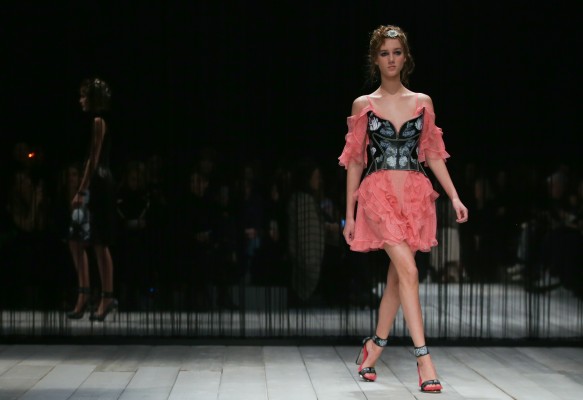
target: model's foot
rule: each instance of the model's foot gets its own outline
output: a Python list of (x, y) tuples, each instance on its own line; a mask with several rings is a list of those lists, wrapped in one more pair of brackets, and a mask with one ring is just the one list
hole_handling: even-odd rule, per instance
[(76, 312), (82, 312), (87, 308), (89, 301), (89, 295), (81, 294), (77, 297), (77, 301), (73, 311)]
[(375, 344), (372, 340), (368, 340), (365, 345), (367, 350), (368, 355), (366, 359), (362, 364), (362, 368), (374, 367), (384, 348)]
[(377, 374), (374, 366), (380, 355), (383, 347), (387, 346), (388, 339), (383, 339), (375, 334), (371, 337), (366, 337), (363, 341), (363, 346), (361, 349), (358, 357), (356, 363), (359, 364), (358, 373), (365, 381), (372, 382), (376, 380)]
[(117, 311), (118, 303), (116, 299), (108, 296), (108, 297), (102, 299), (101, 303), (96, 312), (91, 315), (90, 318), (91, 321), (97, 321), (101, 322), (104, 321), (108, 314), (112, 312)]
[(87, 294), (83, 293), (78, 295), (75, 307), (70, 311), (66, 313), (67, 318), (72, 319), (79, 319), (83, 318), (85, 312), (89, 306), (90, 296)]
[(112, 303), (115, 300), (112, 298), (102, 298), (96, 311), (95, 310), (95, 314), (100, 315), (104, 315), (106, 311), (110, 308)]
[[(441, 385), (438, 380), (436, 371), (432, 362), (431, 357), (428, 353), (427, 355), (423, 356), (417, 358), (417, 360), (419, 371), (420, 384), (427, 382), (429, 383), (424, 387), (424, 391), (429, 391), (429, 392), (441, 390)], [(430, 383), (433, 381), (437, 381), (434, 383)]]

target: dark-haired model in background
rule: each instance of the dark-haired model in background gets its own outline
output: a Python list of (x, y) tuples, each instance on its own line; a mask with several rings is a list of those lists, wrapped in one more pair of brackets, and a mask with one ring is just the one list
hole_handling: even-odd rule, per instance
[(77, 274), (79, 289), (76, 305), (66, 316), (71, 319), (81, 319), (90, 304), (90, 279), (87, 247), (92, 246), (97, 262), (101, 284), (101, 292), (100, 301), (95, 311), (90, 314), (90, 321), (103, 321), (109, 313), (117, 309), (118, 303), (113, 294), (113, 263), (109, 248), (114, 236), (115, 208), (114, 183), (109, 164), (110, 150), (110, 131), (105, 117), (110, 107), (111, 93), (108, 83), (98, 78), (85, 79), (81, 84), (79, 100), (82, 110), (90, 116), (90, 139), (87, 157), (85, 159), (83, 173), (79, 187), (72, 200), (72, 213), (69, 234), (69, 246)]

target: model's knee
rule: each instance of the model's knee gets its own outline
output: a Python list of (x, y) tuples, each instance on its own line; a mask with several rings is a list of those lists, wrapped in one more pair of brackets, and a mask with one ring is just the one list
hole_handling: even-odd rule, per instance
[(394, 289), (398, 288), (399, 284), (399, 280), (398, 275), (394, 274), (396, 275), (389, 277), (389, 279), (387, 281), (387, 289)]
[(418, 285), (418, 282), (419, 276), (417, 268), (413, 267), (407, 267), (409, 268), (404, 268), (399, 275), (399, 284), (402, 285)]

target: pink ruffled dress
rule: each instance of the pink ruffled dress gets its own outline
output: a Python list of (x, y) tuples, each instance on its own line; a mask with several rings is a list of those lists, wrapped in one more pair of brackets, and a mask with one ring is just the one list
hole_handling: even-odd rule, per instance
[[(354, 237), (350, 247), (352, 251), (366, 252), (383, 248), (385, 244), (393, 245), (406, 242), (413, 251), (429, 252), (432, 247), (437, 245), (436, 234), (437, 224), (435, 202), (439, 195), (433, 188), (432, 183), (424, 173), (411, 170), (379, 169), (364, 177), (357, 190), (353, 195), (357, 203), (355, 222)], [(338, 159), (341, 166), (348, 168), (349, 163), (353, 161), (363, 163), (366, 169), (368, 162), (367, 148), (369, 145), (371, 128), (381, 120), (393, 126), (390, 122), (380, 117), (369, 100), (369, 104), (357, 115), (350, 116), (347, 120), (348, 132), (345, 137), (346, 142), (342, 153)], [(442, 130), (435, 125), (435, 114), (421, 106), (416, 108), (413, 118), (417, 118), (422, 125), (417, 151), (417, 162), (426, 164), (426, 159), (447, 159), (449, 155), (445, 149)]]

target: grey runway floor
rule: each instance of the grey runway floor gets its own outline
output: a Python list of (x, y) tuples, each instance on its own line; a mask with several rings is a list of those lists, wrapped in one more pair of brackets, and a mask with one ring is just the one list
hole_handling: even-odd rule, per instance
[(535, 400), (580, 399), (583, 392), (583, 347), (469, 347), (435, 346), (430, 349), (445, 391), (441, 395), (419, 393), (415, 361), (411, 347), (400, 345), (387, 346), (377, 366), (378, 378), (377, 382), (362, 382), (357, 375), (355, 360), (359, 346), (196, 345), (57, 345), (0, 344), (0, 399), (46, 400), (83, 399), (136, 399), (257, 400), (440, 399), (471, 399), (490, 400), (514, 399)]

